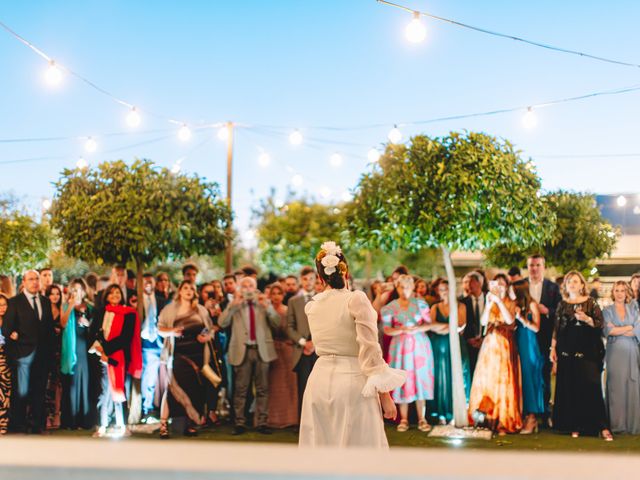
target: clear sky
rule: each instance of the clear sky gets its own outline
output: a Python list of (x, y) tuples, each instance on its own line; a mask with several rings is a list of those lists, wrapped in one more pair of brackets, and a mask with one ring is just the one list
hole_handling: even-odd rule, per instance
[[(56, 1), (2, 2), (0, 19), (51, 56), (130, 103), (190, 123), (232, 121), (248, 124), (299, 127), (307, 140), (299, 147), (291, 147), (285, 135), (273, 135), (271, 130), (251, 129), (238, 131), (235, 153), (234, 203), (240, 228), (247, 228), (251, 208), (274, 187), (282, 198), (296, 172), (305, 182), (294, 191), (337, 202), (367, 168), (369, 147), (385, 143), (388, 130), (396, 123), (524, 105), (640, 83), (640, 70), (561, 54), (428, 20), (427, 41), (416, 46), (405, 41), (403, 30), (411, 15), (369, 0), (171, 1)], [(73, 166), (81, 155), (93, 164), (106, 159), (144, 157), (169, 167), (182, 157), (182, 171), (195, 172), (225, 187), (225, 147), (211, 129), (197, 131), (187, 144), (177, 140), (176, 127), (143, 113), (143, 124), (133, 132), (124, 122), (127, 110), (69, 76), (55, 91), (43, 84), (44, 60), (0, 29), (0, 139), (95, 135), (99, 149), (91, 155), (83, 152), (83, 141), (0, 143), (0, 191), (12, 190), (33, 206), (51, 196), (61, 168)], [(603, 193), (638, 192), (640, 92), (549, 107), (538, 112), (538, 127), (527, 131), (516, 113), (402, 128), (404, 136), (420, 133), (439, 135), (459, 129), (478, 130), (509, 139), (537, 164), (545, 189), (562, 188)], [(639, 1), (550, 1), (398, 0), (406, 5), (475, 25), (597, 55), (640, 64)], [(346, 127), (382, 123), (379, 128), (343, 132), (312, 130), (312, 126)], [(336, 151), (344, 154), (344, 163), (338, 168), (330, 166), (329, 156)], [(266, 169), (257, 164), (261, 148), (273, 159)], [(105, 137), (100, 134), (129, 131), (129, 135)], [(135, 131), (164, 130), (144, 135)]]

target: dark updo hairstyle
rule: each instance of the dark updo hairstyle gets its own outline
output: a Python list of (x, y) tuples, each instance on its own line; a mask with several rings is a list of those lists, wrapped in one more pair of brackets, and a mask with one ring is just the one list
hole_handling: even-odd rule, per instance
[(346, 282), (345, 278), (348, 273), (348, 266), (346, 258), (342, 252), (336, 254), (339, 260), (339, 262), (332, 274), (328, 275), (324, 272), (325, 267), (321, 263), (323, 258), (327, 255), (326, 251), (321, 249), (317, 255), (315, 261), (317, 273), (323, 281), (333, 289), (342, 289), (346, 287)]

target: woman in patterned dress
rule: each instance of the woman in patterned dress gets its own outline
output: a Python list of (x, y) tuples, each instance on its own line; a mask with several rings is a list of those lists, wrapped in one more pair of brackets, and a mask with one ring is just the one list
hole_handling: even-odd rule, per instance
[(509, 284), (507, 277), (499, 273), (489, 285), (490, 291), (487, 295), (487, 303), (480, 323), (487, 328), (487, 333), (482, 342), (472, 383), (469, 405), (469, 420), (477, 425), (486, 425), (501, 435), (516, 433), (522, 429), (522, 400), (520, 363), (514, 336), (516, 305), (507, 295)]
[[(7, 433), (9, 418), (9, 411), (11, 388), (11, 380), (10, 371), (5, 350), (5, 340), (0, 331), (0, 435), (3, 435)], [(8, 302), (8, 297), (1, 293), (0, 294), (0, 326), (1, 328), (3, 318), (7, 310)]]
[(419, 430), (425, 432), (432, 429), (425, 418), (425, 400), (432, 400), (434, 396), (434, 363), (431, 343), (426, 333), (432, 326), (429, 311), (429, 306), (425, 301), (413, 297), (414, 281), (410, 275), (401, 275), (395, 283), (399, 298), (386, 305), (381, 311), (385, 334), (392, 336), (389, 353), (390, 364), (392, 368), (404, 370), (408, 373), (406, 383), (393, 391), (392, 398), (400, 407), (401, 420), (397, 428), (399, 432), (405, 432), (409, 429), (408, 414), (409, 403), (416, 402)]

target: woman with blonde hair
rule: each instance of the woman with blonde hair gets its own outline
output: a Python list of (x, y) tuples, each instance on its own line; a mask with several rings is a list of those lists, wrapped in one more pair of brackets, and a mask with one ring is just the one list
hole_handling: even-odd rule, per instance
[(187, 424), (183, 434), (187, 436), (197, 436), (197, 427), (205, 423), (206, 384), (209, 380), (204, 370), (207, 365), (215, 371), (218, 367), (212, 359), (213, 353), (211, 342), (213, 335), (213, 325), (207, 309), (198, 303), (198, 297), (195, 285), (188, 281), (181, 281), (173, 302), (164, 307), (160, 314), (158, 321), (158, 334), (164, 338), (163, 356), (167, 361), (169, 373), (169, 386), (162, 399), (161, 410), (160, 438), (169, 438), (168, 422), (170, 413), (172, 417), (187, 417)]
[(559, 303), (556, 313), (556, 323), (550, 350), (550, 358), (556, 371), (556, 388), (553, 412), (553, 424), (555, 429), (564, 432), (571, 432), (571, 437), (576, 438), (581, 434), (600, 434), (605, 441), (613, 440), (607, 421), (601, 381), (601, 376), (605, 351), (602, 339), (603, 314), (595, 300), (588, 295), (586, 281), (579, 271), (570, 271), (565, 276), (562, 289), (563, 300)]
[(408, 275), (400, 275), (394, 283), (399, 297), (382, 308), (381, 312), (384, 328), (384, 333), (392, 337), (389, 352), (390, 364), (392, 368), (404, 370), (408, 374), (406, 383), (393, 391), (392, 398), (400, 407), (401, 420), (397, 427), (398, 432), (405, 432), (409, 429), (408, 414), (409, 404), (415, 402), (416, 406), (419, 430), (425, 432), (432, 429), (425, 418), (425, 401), (434, 399), (434, 360), (431, 342), (426, 333), (432, 326), (429, 306), (424, 300), (414, 297), (414, 279)]
[(603, 310), (604, 322), (604, 331), (607, 338), (606, 361), (607, 368), (606, 395), (610, 425), (613, 432), (627, 433), (636, 435), (640, 433), (640, 314), (637, 304), (632, 297), (632, 291), (629, 285), (623, 281), (616, 281), (613, 286), (611, 295), (614, 303)]

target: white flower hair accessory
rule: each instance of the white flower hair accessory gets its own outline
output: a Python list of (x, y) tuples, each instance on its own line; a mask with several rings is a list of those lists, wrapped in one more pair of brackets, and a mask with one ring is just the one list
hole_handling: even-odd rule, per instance
[(333, 274), (336, 270), (336, 268), (340, 262), (340, 260), (337, 255), (340, 255), (342, 252), (341, 248), (333, 241), (324, 242), (321, 246), (321, 250), (326, 253), (322, 259), (321, 262), (324, 268), (324, 272), (327, 276)]

